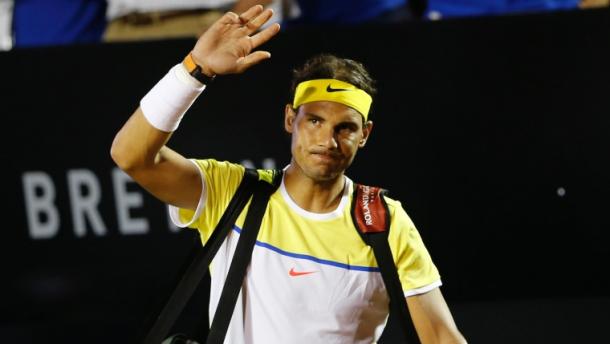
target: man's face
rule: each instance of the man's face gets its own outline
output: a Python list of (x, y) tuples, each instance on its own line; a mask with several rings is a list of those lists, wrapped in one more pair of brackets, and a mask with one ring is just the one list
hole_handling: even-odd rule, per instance
[(363, 126), (362, 116), (355, 110), (343, 104), (327, 101), (318, 101), (301, 105), (296, 112), (287, 104), (285, 112), (285, 129), (292, 134), (291, 150), (294, 164), (308, 177), (316, 181), (327, 181), (338, 177), (347, 169), (352, 162), (358, 149), (364, 146), (372, 127), (372, 122), (368, 122)]

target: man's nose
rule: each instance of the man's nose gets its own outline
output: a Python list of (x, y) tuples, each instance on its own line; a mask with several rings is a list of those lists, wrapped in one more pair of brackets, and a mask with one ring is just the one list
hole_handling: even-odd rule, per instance
[(327, 148), (328, 149), (335, 149), (338, 147), (337, 134), (334, 128), (322, 128), (319, 132), (318, 144)]

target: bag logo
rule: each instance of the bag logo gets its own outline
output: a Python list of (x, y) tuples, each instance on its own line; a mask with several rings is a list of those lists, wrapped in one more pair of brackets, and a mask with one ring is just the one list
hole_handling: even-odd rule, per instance
[(355, 218), (360, 228), (364, 233), (371, 232), (383, 232), (388, 228), (387, 223), (389, 217), (386, 208), (383, 203), (382, 196), (383, 191), (381, 188), (364, 185), (358, 185), (356, 196)]

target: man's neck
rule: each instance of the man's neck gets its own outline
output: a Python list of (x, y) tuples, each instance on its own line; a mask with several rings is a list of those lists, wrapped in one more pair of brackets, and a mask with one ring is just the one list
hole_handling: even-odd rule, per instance
[(284, 179), (284, 183), (287, 193), (296, 204), (303, 209), (315, 213), (329, 213), (336, 209), (340, 202), (344, 191), (345, 183), (345, 178), (343, 174), (331, 180), (323, 181), (316, 181), (305, 175), (292, 166), (285, 171)]

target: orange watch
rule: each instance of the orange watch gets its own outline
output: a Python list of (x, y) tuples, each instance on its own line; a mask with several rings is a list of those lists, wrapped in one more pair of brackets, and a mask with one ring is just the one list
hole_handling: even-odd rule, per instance
[(190, 52), (183, 61), (183, 64), (190, 75), (205, 85), (208, 85), (215, 79), (216, 75), (210, 77), (203, 73), (202, 69), (194, 60)]

